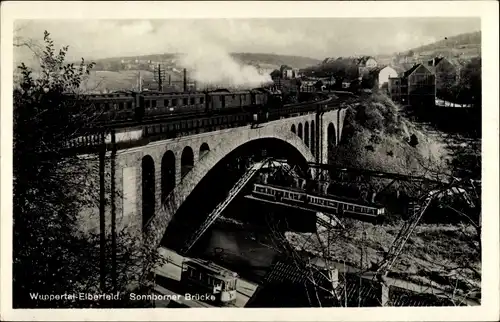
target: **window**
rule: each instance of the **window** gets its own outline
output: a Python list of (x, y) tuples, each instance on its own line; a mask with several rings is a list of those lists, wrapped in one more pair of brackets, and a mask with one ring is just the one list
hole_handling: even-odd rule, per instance
[(188, 105), (188, 98), (183, 98), (183, 105)]
[(191, 98), (190, 99), (190, 105), (194, 105), (195, 103), (195, 98), (193, 97)]
[(156, 108), (157, 106), (157, 102), (158, 101), (154, 100), (152, 102), (152, 108)]
[(150, 108), (150, 101), (149, 100), (145, 100), (145, 108)]
[(124, 104), (125, 103), (121, 102), (117, 105), (119, 105), (118, 109), (121, 110), (123, 110), (124, 106)]
[(202, 97), (200, 97), (200, 104), (204, 104), (204, 98)]
[(127, 102), (127, 109), (130, 110), (132, 109), (132, 102)]
[(164, 107), (168, 107), (169, 105), (169, 101), (170, 100), (166, 99), (164, 101)]

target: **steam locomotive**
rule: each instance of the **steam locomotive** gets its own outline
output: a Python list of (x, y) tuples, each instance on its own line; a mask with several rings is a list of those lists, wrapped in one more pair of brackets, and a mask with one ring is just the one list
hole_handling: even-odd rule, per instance
[(99, 121), (137, 121), (155, 118), (173, 116), (182, 116), (202, 114), (218, 114), (231, 113), (237, 110), (242, 110), (253, 112), (271, 107), (279, 107), (283, 104), (280, 91), (261, 88), (245, 91), (231, 91), (224, 89), (200, 92), (181, 92), (169, 93), (148, 91), (138, 92), (119, 92), (108, 94), (96, 94), (86, 96), (82, 105), (89, 107), (93, 110), (100, 112)]

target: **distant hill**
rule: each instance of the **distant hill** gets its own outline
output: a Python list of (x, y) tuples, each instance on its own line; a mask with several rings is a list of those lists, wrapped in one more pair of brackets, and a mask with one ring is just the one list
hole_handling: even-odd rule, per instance
[(460, 49), (464, 49), (470, 51), (476, 51), (479, 55), (481, 51), (481, 31), (463, 34), (450, 37), (436, 42), (412, 49), (413, 52), (421, 54), (424, 53), (440, 51), (460, 51)]
[(299, 56), (284, 55), (274, 54), (252, 53), (231, 53), (232, 57), (241, 62), (249, 64), (253, 62), (258, 63), (278, 66), (285, 65), (299, 69), (304, 68), (315, 65), (321, 62), (320, 60), (312, 58)]
[(440, 55), (453, 59), (465, 61), (469, 60), (472, 58), (481, 56), (481, 31), (469, 33), (448, 37), (445, 39), (429, 44), (415, 48), (399, 53), (394, 54), (394, 60), (401, 62), (406, 57), (411, 58), (412, 61), (422, 61)]
[[(244, 64), (262, 66), (270, 68), (277, 68), (282, 65), (286, 65), (297, 68), (303, 68), (318, 64), (321, 60), (307, 57), (274, 54), (256, 53), (231, 53), (230, 55), (237, 61)], [(135, 63), (136, 61), (146, 63), (150, 61), (153, 62), (161, 62), (168, 65), (171, 64), (175, 65), (175, 63), (181, 54), (175, 53), (167, 53), (163, 54), (144, 55), (124, 57), (113, 57), (93, 60), (97, 63), (96, 69), (110, 70), (107, 66), (115, 64), (120, 64), (122, 61), (128, 63)]]
[[(97, 92), (107, 91), (126, 90), (137, 88), (138, 81), (140, 72), (142, 80), (143, 88), (156, 88), (157, 85), (153, 78), (153, 72), (156, 65), (161, 63), (170, 77), (172, 82), (172, 86), (177, 86), (183, 79), (182, 67), (179, 63), (179, 56), (182, 54), (174, 53), (167, 53), (163, 54), (146, 55), (123, 57), (113, 57), (93, 60), (96, 64), (91, 73), (86, 89)], [(305, 57), (285, 55), (257, 53), (230, 53), (234, 60), (242, 64), (256, 67), (263, 72), (269, 73), (274, 69), (278, 69), (282, 65), (298, 68), (302, 68), (318, 64), (320, 61), (316, 59)]]

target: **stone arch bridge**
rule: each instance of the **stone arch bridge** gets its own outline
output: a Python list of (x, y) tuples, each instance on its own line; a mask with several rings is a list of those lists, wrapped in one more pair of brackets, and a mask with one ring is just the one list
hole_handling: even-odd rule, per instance
[[(118, 150), (115, 157), (114, 188), (119, 197), (114, 198), (114, 211), (116, 215), (116, 231), (125, 230), (151, 249), (157, 247), (175, 213), (205, 175), (229, 153), (248, 142), (256, 142), (271, 139), (280, 141), (300, 154), (304, 160), (310, 162), (327, 163), (330, 148), (338, 144), (341, 138), (346, 109), (339, 108), (325, 112), (310, 112), (306, 114), (281, 119), (262, 124), (252, 129), (250, 125), (157, 141), (136, 147)], [(106, 230), (110, 229), (111, 211), (107, 206), (105, 212)], [(98, 224), (94, 219), (92, 224), (85, 224), (95, 229)], [(95, 218), (98, 210), (92, 209)], [(142, 134), (138, 132), (134, 136), (138, 137)]]

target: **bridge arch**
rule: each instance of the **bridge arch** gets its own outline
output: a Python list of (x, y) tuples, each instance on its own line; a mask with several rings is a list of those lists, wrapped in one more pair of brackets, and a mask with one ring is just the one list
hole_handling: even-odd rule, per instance
[(302, 123), (299, 123), (298, 128), (298, 135), (301, 140), (303, 137), (303, 127)]
[(210, 150), (210, 148), (208, 144), (207, 143), (203, 143), (200, 147), (199, 151), (199, 155), (198, 160), (201, 160)]
[(311, 122), (311, 146), (310, 146), (312, 154), (315, 155), (316, 147), (315, 148), (316, 139), (315, 135), (316, 135), (315, 123), (313, 119)]
[(181, 178), (183, 178), (190, 172), (194, 165), (194, 155), (193, 150), (190, 146), (186, 146), (183, 150), (181, 156)]
[(171, 150), (167, 150), (164, 154), (162, 158), (161, 165), (161, 200), (162, 202), (175, 187), (176, 181), (176, 165), (175, 154)]
[(145, 155), (142, 159), (142, 165), (141, 163), (142, 171), (142, 223), (143, 227), (147, 224), (150, 219), (154, 216), (155, 212), (155, 167), (153, 158), (149, 155)]
[(309, 123), (306, 121), (304, 125), (304, 138), (305, 144), (308, 148), (310, 146), (309, 135)]
[(221, 161), (233, 151), (241, 146), (264, 139), (272, 139), (280, 141), (301, 156), (303, 162), (313, 162), (314, 158), (311, 152), (301, 139), (296, 135), (290, 131), (278, 130), (271, 127), (265, 127), (254, 131), (250, 131), (240, 135), (235, 135), (233, 139), (225, 141), (213, 147), (204, 158), (203, 162), (198, 162), (193, 166), (191, 171), (183, 178), (182, 183), (177, 185), (170, 196), (163, 205), (148, 228), (148, 233), (144, 240), (149, 248), (157, 247), (163, 237), (168, 226), (174, 215), (186, 199), (205, 176)]
[(292, 131), (295, 135), (296, 133), (296, 129), (295, 124), (292, 124), (291, 129), (291, 133)]

